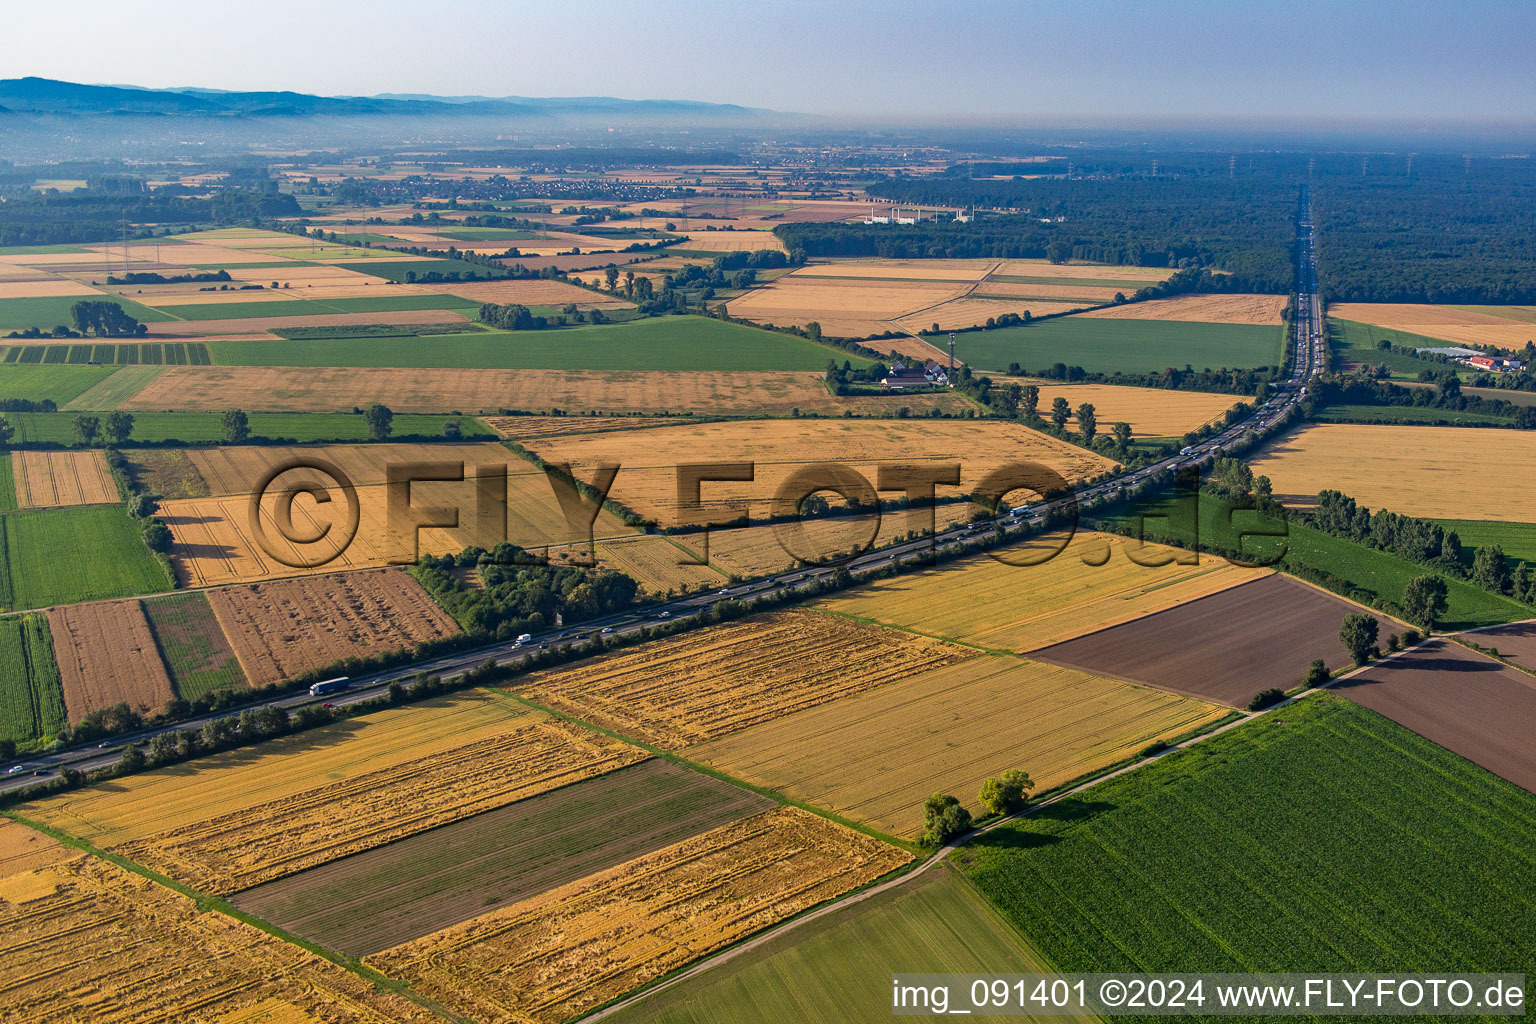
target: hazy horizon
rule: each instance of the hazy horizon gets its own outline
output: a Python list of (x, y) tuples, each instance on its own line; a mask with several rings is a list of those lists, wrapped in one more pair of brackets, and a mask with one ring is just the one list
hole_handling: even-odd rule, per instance
[(248, 90), (289, 90), (330, 95), (426, 93), (442, 96), (591, 96), (702, 101), (890, 123), (967, 122), (1225, 124), (1231, 126), (1525, 124), (1536, 118), (1536, 66), (1528, 51), (1536, 32), (1536, 5), (1492, 0), (1458, 6), (1366, 0), (1348, 5), (1255, 0), (1242, 6), (1173, 0), (1063, 5), (989, 0), (960, 7), (862, 0), (830, 7), (791, 0), (738, 11), (694, 0), (665, 0), (638, 8), (605, 0), (574, 8), (464, 0), (436, 25), (417, 5), (390, 0), (312, 5), (276, 0), (240, 28), (239, 46), (207, 19), (207, 5), (165, 0), (123, 7), (89, 0), (63, 8), (11, 9), (0, 55), (7, 77), (34, 76), (98, 84)]

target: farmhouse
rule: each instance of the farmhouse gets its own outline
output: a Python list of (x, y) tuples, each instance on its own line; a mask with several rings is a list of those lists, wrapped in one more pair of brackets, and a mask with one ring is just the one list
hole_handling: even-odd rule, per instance
[(1524, 363), (1520, 360), (1507, 357), (1480, 355), (1469, 356), (1462, 360), (1465, 364), (1474, 368), (1497, 373), (1516, 371), (1524, 369)]
[(949, 382), (948, 371), (943, 365), (930, 360), (924, 367), (908, 366), (899, 362), (893, 364), (889, 372), (880, 381), (881, 386), (890, 390), (898, 390), (913, 386), (932, 385), (948, 386)]

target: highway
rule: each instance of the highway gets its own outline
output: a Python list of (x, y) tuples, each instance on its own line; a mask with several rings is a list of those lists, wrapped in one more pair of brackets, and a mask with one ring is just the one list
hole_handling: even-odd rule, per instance
[[(504, 641), (356, 678), (345, 691), (322, 698), (299, 692), (268, 701), (268, 705), (291, 710), (310, 704), (349, 705), (381, 696), (392, 681), (406, 681), (423, 671), (451, 679), (493, 658), (502, 666), (518, 665), (532, 652), (566, 648), (594, 637), (630, 635), (662, 621), (688, 622), (719, 602), (803, 590), (833, 574), (838, 567), (818, 566), (796, 569), (722, 589), (584, 622), (578, 627), (544, 631), (525, 644)], [(1303, 190), (1302, 203), (1307, 208), (1298, 219), (1296, 250), (1298, 291), (1290, 341), (1294, 355), (1290, 374), (1271, 388), (1271, 395), (1250, 417), (1162, 461), (1076, 491), (1072, 495), (1030, 506), (1027, 514), (999, 519), (1004, 533), (1017, 534), (1042, 524), (1048, 514), (1100, 496), (1116, 496), (1126, 487), (1154, 475), (1204, 465), (1221, 456), (1227, 446), (1248, 432), (1266, 433), (1305, 396), (1307, 384), (1327, 366), (1321, 307), (1316, 292), (1315, 231), (1311, 221), (1309, 195)], [(143, 746), (157, 735), (198, 728), (212, 720), (236, 715), (245, 708), (219, 711), (113, 738), (104, 744), (27, 757), (17, 766), (23, 769), (0, 778), (0, 792), (35, 783), (67, 766), (82, 771), (115, 764), (128, 744)], [(855, 576), (884, 569), (902, 559), (950, 550), (995, 528), (993, 520), (960, 525), (934, 535), (867, 552), (842, 564)]]

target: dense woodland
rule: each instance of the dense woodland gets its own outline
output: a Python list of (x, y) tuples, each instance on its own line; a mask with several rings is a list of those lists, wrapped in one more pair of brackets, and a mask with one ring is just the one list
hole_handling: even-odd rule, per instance
[(294, 196), (266, 189), (221, 191), (206, 199), (173, 194), (118, 194), (80, 190), (62, 195), (27, 191), (9, 196), (0, 206), (0, 246), (65, 244), (111, 241), (123, 238), (127, 223), (131, 237), (147, 237), (148, 230), (137, 225), (158, 224), (183, 226), (240, 223), (276, 217), (299, 217), (303, 212)]
[(869, 186), (872, 195), (901, 203), (1012, 209), (1017, 213), (984, 216), (972, 223), (945, 221), (907, 225), (800, 223), (781, 225), (774, 230), (791, 250), (802, 249), (809, 256), (1032, 258), (1064, 262), (1070, 259), (1151, 267), (1210, 268), (1230, 272), (1244, 291), (1288, 292), (1292, 281), (1291, 257), (1297, 194), (1295, 185), (1271, 179), (1130, 178), (1115, 180), (973, 180), (962, 176), (919, 179), (891, 179)]

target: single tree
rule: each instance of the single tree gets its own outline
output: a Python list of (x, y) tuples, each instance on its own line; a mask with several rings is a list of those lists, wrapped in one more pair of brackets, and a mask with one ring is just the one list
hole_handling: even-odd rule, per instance
[(1510, 577), (1502, 547), (1498, 545), (1477, 548), (1474, 554), (1471, 579), (1473, 583), (1484, 589), (1501, 594), (1509, 591)]
[(458, 440), (462, 438), (462, 427), (460, 419), (449, 419), (444, 421), (442, 428), (442, 432), (445, 438), (449, 440)]
[(1058, 429), (1064, 429), (1071, 415), (1070, 405), (1067, 399), (1063, 397), (1056, 397), (1053, 402), (1051, 412), (1051, 422)]
[(76, 417), (73, 422), (74, 433), (80, 442), (88, 446), (94, 443), (100, 432), (102, 426), (98, 416), (82, 414)]
[(1255, 695), (1248, 704), (1247, 709), (1251, 711), (1260, 711), (1279, 703), (1285, 699), (1284, 692), (1277, 688), (1268, 688)]
[(983, 783), (979, 795), (980, 802), (989, 814), (1003, 814), (1015, 812), (1023, 807), (1027, 801), (1028, 794), (1033, 788), (1032, 780), (1023, 770), (1008, 769), (999, 776), (989, 778)]
[(1122, 452), (1128, 448), (1132, 435), (1132, 429), (1130, 424), (1123, 421), (1115, 423), (1112, 428), (1112, 433), (1117, 446)]
[(1444, 579), (1432, 574), (1414, 578), (1405, 588), (1401, 604), (1408, 619), (1427, 629), (1433, 629), (1436, 621), (1447, 608), (1448, 587)]
[(921, 840), (927, 846), (938, 847), (969, 830), (971, 826), (971, 815), (953, 795), (935, 793), (924, 801), (925, 830)]
[(248, 416), (242, 409), (228, 409), (221, 415), (221, 426), (224, 439), (228, 442), (234, 444), (239, 444), (247, 440), (251, 433)]
[(5, 416), (0, 416), (0, 448), (8, 447), (14, 435), (14, 428), (9, 422)]
[(121, 411), (114, 411), (108, 414), (105, 423), (105, 432), (114, 444), (123, 444), (128, 440), (134, 430), (134, 418), (132, 414)]
[(1038, 385), (1025, 385), (1022, 390), (1020, 406), (1020, 411), (1024, 417), (1032, 419), (1037, 415), (1040, 392)]
[(1356, 665), (1363, 665), (1367, 663), (1376, 647), (1379, 630), (1379, 624), (1375, 617), (1364, 613), (1350, 613), (1343, 617), (1339, 633), (1340, 639)]
[(1092, 404), (1086, 402), (1079, 405), (1076, 412), (1079, 433), (1085, 446), (1091, 444), (1097, 432), (1096, 410)]
[(1304, 678), (1304, 684), (1309, 688), (1316, 688), (1325, 684), (1331, 679), (1331, 673), (1323, 659), (1315, 659), (1311, 664)]
[(392, 430), (393, 411), (379, 403), (371, 403), (364, 412), (364, 418), (368, 428), (370, 437), (374, 440), (382, 440), (388, 437)]
[(129, 745), (123, 750), (118, 765), (118, 769), (121, 774), (131, 774), (143, 770), (146, 764), (146, 758), (142, 749), (135, 745)]
[(618, 268), (611, 265), (604, 270), (604, 277), (608, 291), (614, 291), (619, 274)]
[(1005, 415), (1011, 418), (1018, 417), (1024, 388), (1016, 382), (1011, 382), (999, 390), (998, 403), (1000, 411)]

